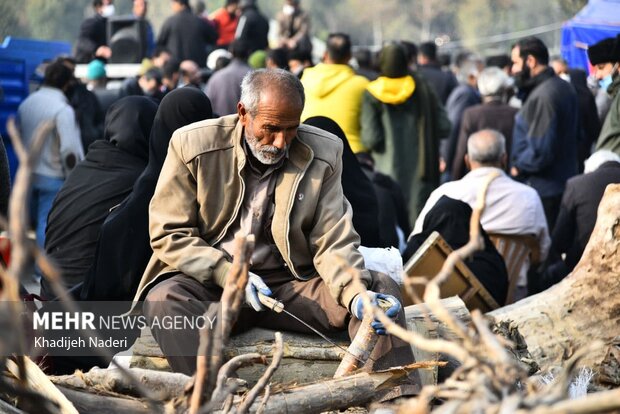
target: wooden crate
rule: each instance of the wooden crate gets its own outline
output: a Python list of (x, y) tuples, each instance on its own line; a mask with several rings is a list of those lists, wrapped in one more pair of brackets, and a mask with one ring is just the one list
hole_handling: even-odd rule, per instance
[[(452, 296), (457, 296), (461, 298), (469, 310), (479, 309), (483, 313), (496, 309), (499, 305), (487, 290), (475, 276), (463, 261), (459, 260), (453, 272), (440, 288), (440, 295), (442, 299)], [(439, 272), (449, 254), (453, 251), (447, 243), (438, 232), (433, 232), (404, 266), (404, 272), (407, 277), (420, 277), (430, 280)], [(423, 298), (425, 286), (419, 283), (414, 289), (419, 297)], [(403, 288), (404, 306), (414, 303)]]

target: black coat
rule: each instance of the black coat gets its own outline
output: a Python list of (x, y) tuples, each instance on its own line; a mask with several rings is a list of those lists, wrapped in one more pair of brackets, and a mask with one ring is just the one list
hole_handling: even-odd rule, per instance
[(268, 47), (268, 41), (269, 23), (266, 17), (260, 12), (256, 6), (247, 6), (244, 9), (239, 21), (235, 38), (243, 40), (250, 54), (257, 50), (266, 50)]
[(575, 89), (577, 94), (580, 123), (582, 133), (578, 145), (578, 152), (579, 172), (583, 173), (584, 161), (590, 156), (592, 145), (596, 142), (601, 130), (601, 125), (594, 96), (587, 85), (587, 78), (586, 74), (583, 70), (575, 69), (569, 70), (571, 83)]
[(347, 140), (344, 132), (335, 121), (323, 116), (316, 116), (308, 119), (303, 123), (322, 129), (335, 135), (343, 141), (343, 152), (342, 159), (343, 163), (342, 180), (343, 191), (346, 198), (350, 203), (353, 211), (353, 225), (361, 240), (362, 245), (368, 247), (389, 247), (388, 242), (381, 239), (379, 227), (379, 213), (378, 200), (372, 184), (363, 171)]
[(556, 255), (566, 253), (565, 263), (568, 271), (572, 270), (579, 261), (596, 223), (598, 205), (608, 184), (615, 183), (620, 183), (620, 163), (612, 161), (603, 164), (593, 172), (577, 176), (568, 180), (563, 196), (557, 221), (552, 234), (552, 250)]
[(446, 105), (448, 98), (453, 90), (458, 86), (458, 82), (455, 76), (452, 72), (442, 70), (438, 64), (426, 64), (418, 66), (418, 71), (429, 83), (444, 106)]
[(6, 151), (3, 138), (0, 135), (0, 213), (3, 217), (7, 217), (8, 208), (10, 191), (11, 187), (10, 178), (10, 169)]
[(400, 240), (396, 227), (400, 228), (405, 239), (411, 231), (411, 226), (409, 220), (409, 214), (406, 201), (403, 193), (398, 183), (389, 176), (373, 170), (369, 167), (362, 165), (363, 170), (371, 181), (378, 199), (379, 231), (382, 242), (387, 246), (391, 246), (399, 248)]
[(98, 14), (83, 21), (80, 27), (78, 38), (75, 45), (74, 51), (74, 55), (77, 63), (88, 63), (95, 58), (95, 52), (99, 47), (107, 44), (107, 19)]
[(157, 41), (157, 45), (167, 48), (172, 53), (174, 57), (180, 61), (187, 60), (192, 60), (200, 67), (205, 67), (207, 55), (215, 45), (218, 36), (216, 29), (204, 20), (193, 14), (189, 9), (185, 9), (168, 18), (164, 23), (162, 27)]
[[(403, 255), (403, 261), (407, 262), (433, 231), (438, 231), (453, 250), (463, 247), (469, 240), (469, 230), (472, 211), (471, 207), (462, 201), (453, 199), (443, 195), (425, 217), (422, 232), (413, 236), (408, 240), (407, 247)], [(508, 286), (508, 277), (506, 267), (503, 259), (490, 240), (484, 229), (480, 225), (480, 230), (484, 240), (484, 250), (476, 252), (465, 263), (482, 284), (501, 306), (505, 303)]]
[(82, 300), (113, 300), (128, 301), (132, 300), (144, 271), (152, 254), (148, 227), (149, 215), (148, 210), (163, 163), (167, 154), (169, 142), (174, 131), (188, 124), (210, 118), (212, 114), (210, 101), (199, 89), (183, 87), (172, 91), (164, 97), (157, 112), (149, 142), (148, 165), (137, 180), (130, 195), (108, 216), (101, 228), (93, 264), (87, 273), (81, 295)]
[(518, 111), (518, 109), (505, 104), (500, 101), (491, 101), (486, 103), (467, 108), (463, 113), (457, 144), (451, 170), (451, 179), (456, 180), (461, 179), (468, 171), (464, 162), (464, 157), (467, 152), (467, 140), (471, 134), (481, 130), (490, 128), (498, 131), (502, 133), (506, 140), (506, 147), (508, 158), (510, 155), (510, 151), (512, 140), (512, 136), (515, 120), (515, 116)]
[(68, 94), (68, 98), (76, 116), (80, 130), (82, 144), (85, 154), (90, 146), (93, 142), (104, 138), (104, 120), (105, 114), (97, 97), (93, 92), (88, 90), (84, 84), (78, 82), (73, 87)]
[[(112, 207), (118, 205), (131, 191), (136, 180), (146, 166), (148, 159), (148, 141), (157, 107), (152, 100), (142, 97), (130, 97), (120, 100), (110, 108), (106, 121), (105, 140), (95, 141), (90, 147), (85, 159), (75, 167), (56, 196), (49, 214), (46, 230), (45, 248), (47, 253), (61, 269), (66, 287), (70, 288), (82, 282), (85, 274), (92, 264), (100, 228)], [(43, 297), (53, 298), (48, 281), (44, 278), (41, 282)]]

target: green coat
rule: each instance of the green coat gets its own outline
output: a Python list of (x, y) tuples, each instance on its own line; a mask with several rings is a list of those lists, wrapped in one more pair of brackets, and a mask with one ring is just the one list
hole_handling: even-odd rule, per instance
[(616, 75), (614, 80), (608, 91), (613, 98), (609, 111), (606, 117), (596, 144), (596, 150), (605, 149), (620, 155), (620, 75)]
[[(403, 97), (402, 88), (398, 88), (398, 79), (381, 77), (370, 84), (363, 97), (361, 124), (361, 142), (370, 149), (377, 170), (392, 177), (399, 183), (408, 203), (410, 222), (414, 223), (430, 194), (439, 184), (439, 142), (441, 137), (448, 136), (451, 126), (444, 107), (423, 77), (417, 74), (412, 74), (414, 85), (413, 93)], [(396, 94), (400, 95), (399, 99), (395, 98)]]

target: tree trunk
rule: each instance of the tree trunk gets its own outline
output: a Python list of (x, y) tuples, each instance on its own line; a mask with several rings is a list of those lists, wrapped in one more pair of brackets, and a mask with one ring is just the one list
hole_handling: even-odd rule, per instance
[[(514, 321), (527, 342), (530, 353), (543, 368), (558, 364), (570, 357), (575, 350), (589, 344), (595, 339), (599, 339), (609, 344), (620, 332), (620, 185), (608, 185), (599, 207), (596, 225), (580, 261), (571, 274), (559, 283), (545, 291), (489, 313), (497, 322), (510, 320)], [(590, 366), (597, 367), (604, 358), (607, 348), (603, 347), (587, 356), (583, 363)]]

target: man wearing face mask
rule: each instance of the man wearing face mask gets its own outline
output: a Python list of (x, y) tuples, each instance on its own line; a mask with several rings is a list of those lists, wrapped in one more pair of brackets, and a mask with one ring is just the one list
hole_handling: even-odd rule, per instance
[(591, 63), (595, 68), (595, 75), (602, 90), (606, 90), (612, 99), (611, 105), (606, 117), (596, 145), (596, 150), (606, 149), (620, 155), (620, 56), (620, 34), (615, 38), (607, 38), (589, 47), (588, 52), (588, 56)]
[(76, 42), (74, 52), (76, 63), (88, 63), (95, 59), (108, 60), (111, 56), (111, 50), (107, 45), (107, 18), (114, 14), (114, 6), (112, 0), (93, 0), (92, 5), (95, 15), (83, 21), (80, 27), (78, 38)]
[(282, 10), (277, 14), (276, 19), (278, 23), (279, 46), (291, 50), (295, 50), (309, 53), (313, 50), (310, 38), (310, 17), (307, 12), (300, 7), (300, 0), (286, 0)]
[(511, 55), (518, 93), (523, 102), (523, 106), (516, 115), (513, 137), (511, 160), (511, 174), (535, 189), (541, 198), (550, 231), (552, 230), (556, 219), (566, 180), (577, 173), (577, 146), (579, 130), (577, 95), (572, 85), (558, 77), (549, 65), (549, 56), (547, 48), (541, 40), (535, 37), (527, 37), (514, 44)]
[[(305, 98), (302, 84), (296, 76), (281, 69), (261, 69), (247, 74), (243, 80), (237, 114), (192, 124), (174, 132), (149, 210), (151, 244), (154, 253), (145, 272), (135, 299), (144, 300), (143, 313), (150, 322), (167, 315), (187, 317), (206, 314), (215, 317), (220, 307), (220, 299), (234, 255), (236, 236), (254, 234), (255, 246), (250, 262), (249, 280), (245, 290), (246, 304), (241, 309), (232, 333), (242, 332), (256, 326), (309, 333), (308, 329), (285, 314), (270, 312), (260, 303), (259, 294), (278, 298), (289, 311), (323, 332), (348, 331), (352, 338), (361, 324), (364, 306), (359, 294), (365, 290), (375, 301), (382, 297), (391, 304), (386, 313), (404, 327), (404, 313), (401, 309), (399, 287), (388, 276), (366, 270), (358, 248), (360, 240), (352, 225), (352, 209), (343, 194), (341, 181), (343, 145), (337, 137), (318, 128), (299, 124)], [(182, 342), (179, 331), (155, 328), (153, 334), (173, 370), (191, 374), (195, 371), (199, 330), (184, 330)], [(388, 334), (380, 323), (372, 323), (380, 337), (365, 368), (373, 370), (411, 363), (413, 359), (410, 345)], [(363, 286), (355, 284), (351, 275), (338, 261), (338, 256), (360, 273)], [(398, 390), (402, 393), (414, 392), (417, 373), (409, 383)]]

